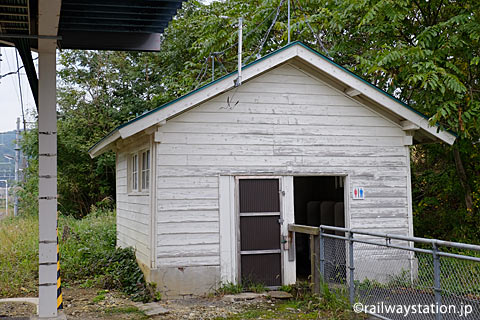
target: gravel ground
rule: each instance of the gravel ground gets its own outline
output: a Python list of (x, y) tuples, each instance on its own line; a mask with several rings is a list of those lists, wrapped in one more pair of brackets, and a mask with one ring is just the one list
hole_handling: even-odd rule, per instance
[[(145, 320), (151, 319), (156, 320), (181, 320), (193, 319), (204, 320), (211, 319), (218, 320), (223, 319), (232, 320), (255, 319), (273, 319), (282, 320), (305, 319), (366, 319), (362, 315), (346, 314), (340, 310), (309, 312), (292, 300), (278, 300), (269, 298), (265, 295), (238, 301), (238, 295), (233, 300), (232, 296), (218, 297), (201, 297), (179, 300), (160, 301), (154, 307), (164, 307), (168, 312), (162, 315), (148, 316), (141, 310), (145, 307), (128, 299), (124, 294), (114, 291), (108, 291), (92, 288), (74, 288), (63, 288), (64, 306), (64, 311), (68, 319), (81, 320), (107, 320), (122, 319)], [(0, 303), (0, 320), (12, 319), (21, 320), (20, 316), (27, 317), (34, 314), (35, 306), (22, 303)]]
[[(204, 297), (181, 300), (160, 301), (158, 305), (167, 309), (168, 313), (163, 315), (148, 317), (142, 312), (138, 310), (138, 303), (133, 302), (120, 292), (112, 291), (105, 292), (101, 294), (105, 298), (98, 298), (100, 290), (92, 288), (63, 288), (64, 306), (64, 311), (68, 319), (76, 319), (89, 320), (104, 319), (108, 320), (119, 319), (154, 319), (158, 320), (197, 319), (209, 319), (224, 318), (236, 315), (244, 311), (248, 307), (271, 303), (271, 301), (263, 297), (251, 300), (231, 302), (219, 297)], [(7, 319), (10, 317), (27, 317), (34, 314), (36, 309), (34, 305), (23, 303), (0, 303), (0, 319)]]

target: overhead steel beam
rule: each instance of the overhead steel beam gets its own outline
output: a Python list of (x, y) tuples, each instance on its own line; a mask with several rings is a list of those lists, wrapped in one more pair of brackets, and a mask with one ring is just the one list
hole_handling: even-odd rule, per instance
[(28, 14), (24, 13), (20, 13), (6, 12), (0, 12), (0, 16), (15, 16), (24, 17), (28, 17)]
[[(30, 43), (26, 36), (22, 39), (20, 35), (18, 35), (18, 38), (14, 38), (14, 43), (18, 51), (23, 63), (33, 96), (38, 113), (38, 82), (37, 73), (34, 65), (32, 56), (31, 51)], [(4, 37), (4, 35), (1, 36)]]
[(61, 44), (64, 49), (104, 50), (115, 50), (138, 51), (158, 51), (160, 48), (160, 33), (154, 33), (151, 34), (143, 33), (101, 32), (87, 32), (65, 31), (61, 33), (62, 39)]
[(94, 17), (96, 16), (100, 17), (104, 17), (108, 15), (116, 15), (129, 17), (132, 16), (141, 16), (139, 17), (148, 16), (164, 16), (171, 17), (176, 14), (176, 9), (162, 9), (128, 10), (128, 11), (123, 8), (93, 9), (89, 9), (87, 13), (85, 9), (74, 8), (65, 4), (62, 8), (62, 18), (68, 16), (76, 16), (83, 17), (87, 15), (90, 17)]
[(113, 31), (119, 27), (132, 28), (138, 28), (141, 30), (144, 28), (153, 30), (153, 32), (164, 29), (168, 25), (168, 21), (158, 21), (154, 23), (146, 23), (143, 21), (137, 21), (134, 23), (128, 23), (127, 21), (117, 20), (117, 22), (105, 21), (101, 21), (97, 20), (96, 22), (89, 21), (73, 20), (68, 20), (60, 24), (62, 28), (70, 29), (70, 27), (81, 26), (86, 26), (91, 27), (88, 29), (99, 30), (96, 28), (109, 28)]
[[(157, 9), (158, 7), (159, 6), (146, 5), (142, 5), (138, 4), (134, 5), (127, 4), (111, 3), (100, 3), (96, 2), (94, 3), (86, 2), (84, 3), (77, 2), (73, 3), (69, 3), (65, 5), (73, 5), (87, 7), (91, 8), (100, 7), (108, 7), (132, 9)], [(175, 9), (179, 8), (181, 6), (181, 2), (173, 1), (168, 3), (168, 5), (164, 6), (164, 8), (168, 8)]]
[[(106, 13), (100, 14), (92, 14), (91, 10), (86, 17), (84, 12), (80, 13), (76, 13), (68, 12), (66, 13), (62, 11), (62, 16), (61, 20), (71, 21), (75, 19), (80, 19), (84, 21), (90, 21), (88, 20), (99, 21), (105, 20), (110, 21), (120, 21), (137, 22), (135, 21), (145, 22), (171, 21), (171, 14), (165, 13), (154, 15), (148, 18), (138, 18), (134, 16), (126, 14), (118, 13), (111, 13), (111, 12), (107, 15)], [(142, 16), (142, 14), (137, 14), (137, 16)]]
[[(160, 34), (165, 30), (162, 28), (152, 28), (138, 27), (140, 28), (128, 27), (130, 28), (125, 27), (111, 28), (98, 26), (92, 27), (84, 26), (86, 27), (78, 26), (69, 26), (68, 28), (64, 28), (69, 31), (62, 32), (62, 36), (67, 32), (76, 32), (91, 33), (95, 33), (96, 31), (101, 32), (105, 34), (114, 33), (116, 32), (125, 35), (132, 33), (145, 34)], [(64, 42), (62, 40), (61, 45), (62, 50), (68, 48), (64, 46)], [(93, 50), (95, 49), (90, 49)]]
[(22, 9), (28, 9), (28, 6), (13, 5), (9, 4), (3, 4), (2, 2), (1, 7), (3, 8), (7, 8)]
[(28, 24), (28, 20), (0, 20), (0, 23), (4, 23), (21, 24)]
[(60, 36), (53, 36), (37, 35), (17, 34), (0, 34), (0, 40), (1, 38), (8, 39), (47, 39), (60, 40), (63, 38)]

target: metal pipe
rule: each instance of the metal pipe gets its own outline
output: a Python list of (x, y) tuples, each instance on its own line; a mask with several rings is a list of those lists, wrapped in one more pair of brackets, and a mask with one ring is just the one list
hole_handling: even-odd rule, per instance
[(353, 234), (350, 230), (348, 233), (349, 249), (349, 261), (348, 266), (350, 271), (349, 282), (349, 300), (351, 305), (353, 306), (355, 299), (354, 301), (355, 296), (354, 277), (354, 268), (355, 270), (354, 263), (354, 256), (353, 249), (354, 247)]
[(447, 257), (460, 259), (467, 260), (471, 261), (480, 262), (480, 258), (456, 254), (443, 252), (438, 251), (437, 254), (437, 255)]
[[(440, 260), (438, 254), (438, 248), (436, 243), (432, 244), (433, 253), (433, 257), (434, 277), (434, 289), (435, 301), (437, 308), (437, 311), (439, 310), (438, 309), (441, 305), (442, 301), (441, 293), (440, 266)], [(442, 314), (436, 311), (435, 316), (435, 320), (441, 320), (442, 318)]]
[(320, 272), (321, 276), (324, 281), (326, 280), (325, 277), (325, 243), (322, 230), (320, 227), (319, 233), (319, 237), (320, 257), (319, 256), (320, 263)]
[(239, 19), (239, 28), (238, 33), (239, 31), (238, 54), (238, 77), (235, 86), (240, 86), (242, 81), (242, 48), (243, 42), (242, 44), (243, 38), (243, 19), (241, 16)]
[(391, 234), (382, 233), (368, 232), (355, 229), (349, 229), (345, 228), (322, 225), (320, 227), (321, 229), (334, 231), (347, 232), (351, 231), (355, 233), (355, 234), (366, 235), (377, 237), (388, 238), (398, 240), (410, 241), (428, 244), (432, 244), (435, 243), (439, 246), (453, 247), (456, 248), (476, 251), (480, 251), (480, 246), (476, 245), (454, 242), (433, 239), (429, 239)]

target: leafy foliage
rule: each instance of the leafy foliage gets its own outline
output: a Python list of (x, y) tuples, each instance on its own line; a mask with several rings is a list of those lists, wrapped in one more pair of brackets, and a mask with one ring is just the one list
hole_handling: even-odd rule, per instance
[[(291, 20), (292, 40), (300, 40), (316, 48), (362, 77), (427, 115), (431, 124), (437, 124), (439, 130), (451, 130), (459, 134), (458, 142), (452, 147), (436, 145), (414, 147), (412, 155), (415, 231), (418, 236), (432, 236), (456, 240), (479, 241), (478, 234), (480, 186), (477, 143), (480, 138), (480, 2), (475, 0), (456, 1), (436, 0), (427, 1), (409, 0), (292, 0)], [(214, 1), (207, 5), (197, 1), (186, 2), (165, 32), (159, 53), (64, 51), (60, 54), (58, 109), (59, 119), (59, 200), (61, 212), (79, 217), (86, 215), (92, 205), (114, 193), (114, 154), (105, 154), (97, 159), (90, 159), (85, 151), (116, 126), (189, 91), (236, 68), (237, 18), (244, 17), (244, 39), (243, 62), (249, 62), (287, 44), (286, 7), (285, 2), (276, 20), (276, 12), (282, 0)], [(35, 134), (32, 130), (24, 147), (34, 163), (36, 156)], [(24, 197), (35, 193), (34, 174), (30, 174), (32, 182), (26, 181)], [(432, 221), (442, 221), (444, 227), (436, 228)], [(28, 169), (34, 172), (34, 164)], [(211, 68), (213, 58), (215, 70)]]
[(116, 248), (116, 239), (115, 216), (111, 211), (97, 209), (81, 220), (67, 217), (60, 220), (60, 231), (64, 230), (60, 239), (61, 269), (62, 277), (67, 283), (90, 280), (88, 284), (99, 286), (105, 289), (119, 289), (126, 293), (134, 300), (148, 302), (153, 299), (154, 289), (145, 282), (143, 274), (137, 264), (134, 250), (130, 248)]

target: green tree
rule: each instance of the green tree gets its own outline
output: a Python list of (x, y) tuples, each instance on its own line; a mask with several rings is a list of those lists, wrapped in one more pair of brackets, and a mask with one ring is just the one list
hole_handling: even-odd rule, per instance
[[(364, 78), (429, 116), (432, 124), (438, 124), (440, 130), (452, 130), (460, 136), (453, 147), (441, 144), (416, 146), (412, 150), (415, 226), (417, 235), (478, 241), (480, 190), (478, 141), (480, 137), (479, 119), (480, 39), (480, 2), (473, 0), (458, 1), (436, 0), (292, 0), (292, 39), (307, 43)], [(244, 35), (243, 62), (249, 62), (287, 44), (286, 0), (253, 1), (227, 0), (206, 5), (196, 1), (187, 1), (164, 33), (160, 53), (63, 51), (60, 58), (59, 123), (59, 187), (61, 207), (67, 212), (85, 213), (91, 205), (114, 192), (114, 158), (111, 153), (92, 160), (86, 154), (87, 149), (117, 125), (158, 106), (228, 72), (235, 71), (237, 63), (237, 20), (241, 15), (244, 19)], [(441, 221), (444, 228), (435, 228), (432, 221)], [(212, 76), (212, 59), (216, 70)]]

